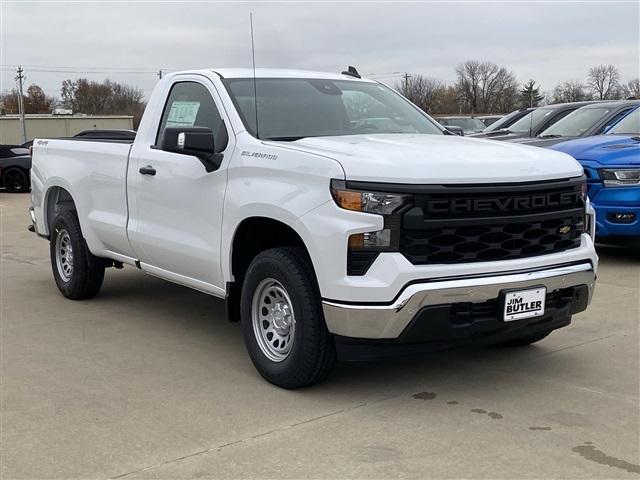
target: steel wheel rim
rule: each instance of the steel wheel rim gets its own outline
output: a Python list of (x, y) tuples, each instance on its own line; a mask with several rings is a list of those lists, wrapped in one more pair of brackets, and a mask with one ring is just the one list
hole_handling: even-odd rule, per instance
[(56, 265), (59, 275), (64, 282), (68, 282), (70, 279), (73, 272), (73, 250), (69, 233), (65, 229), (61, 229), (56, 237), (55, 252)]
[(259, 284), (254, 292), (252, 303), (252, 321), (255, 338), (262, 353), (273, 362), (283, 362), (291, 352), (295, 336), (295, 317), (291, 301), (287, 292), (279, 281), (268, 277)]

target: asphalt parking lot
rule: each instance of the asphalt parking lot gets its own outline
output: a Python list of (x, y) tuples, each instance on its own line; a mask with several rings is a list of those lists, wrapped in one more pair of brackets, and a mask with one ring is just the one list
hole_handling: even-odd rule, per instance
[(1, 472), (1, 478), (427, 478), (638, 478), (640, 474), (640, 404), (639, 391), (640, 255), (616, 249), (602, 249), (597, 291), (591, 309), (575, 317), (573, 324), (533, 346), (518, 349), (490, 348), (441, 353), (416, 360), (340, 365), (326, 383), (299, 391), (284, 391), (261, 380), (245, 353), (239, 326), (225, 321), (223, 301), (147, 276), (132, 268), (108, 270), (102, 293), (91, 301), (71, 302), (58, 293), (51, 275), (47, 242), (27, 232), (29, 195), (0, 193), (1, 263)]

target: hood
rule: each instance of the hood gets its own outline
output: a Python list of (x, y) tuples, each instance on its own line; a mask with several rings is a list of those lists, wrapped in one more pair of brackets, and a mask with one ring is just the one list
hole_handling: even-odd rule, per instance
[(580, 176), (583, 170), (574, 159), (563, 153), (489, 140), (474, 139), (450, 135), (385, 134), (305, 138), (292, 143), (290, 147), (333, 158), (341, 164), (348, 180), (419, 184), (432, 183), (454, 184), (467, 183), (496, 183), (533, 181)]
[(537, 137), (533, 138), (527, 138), (516, 140), (514, 143), (539, 147), (543, 147), (547, 148), (557, 144), (571, 140), (578, 137), (566, 137), (546, 138)]
[(578, 160), (588, 160), (596, 162), (602, 165), (640, 165), (640, 137), (636, 135), (602, 135), (591, 137), (567, 141), (555, 145), (551, 148), (571, 155)]
[(528, 133), (520, 133), (510, 132), (507, 130), (498, 130), (498, 131), (482, 133), (472, 134), (468, 136), (471, 138), (485, 138), (495, 140), (504, 140), (509, 141), (519, 139), (529, 139)]

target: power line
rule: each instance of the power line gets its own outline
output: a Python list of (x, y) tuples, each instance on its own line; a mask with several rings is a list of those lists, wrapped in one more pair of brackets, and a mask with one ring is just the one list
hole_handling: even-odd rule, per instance
[[(111, 66), (107, 67), (97, 66), (80, 66), (58, 65), (33, 65), (23, 64), (22, 67), (29, 69), (60, 69), (69, 70), (67, 69), (76, 70), (104, 70), (115, 71), (122, 70), (126, 71), (143, 70), (151, 72), (155, 72), (155, 68), (149, 67), (130, 66), (128, 67), (117, 67)], [(0, 67), (14, 68), (18, 65), (12, 64), (1, 64)]]
[[(42, 73), (78, 74), (108, 74), (125, 75), (129, 74), (138, 75), (152, 75), (156, 73), (156, 71), (120, 71), (98, 70), (57, 70), (51, 69), (29, 68), (29, 71), (33, 72)], [(2, 70), (9, 70), (8, 68)]]

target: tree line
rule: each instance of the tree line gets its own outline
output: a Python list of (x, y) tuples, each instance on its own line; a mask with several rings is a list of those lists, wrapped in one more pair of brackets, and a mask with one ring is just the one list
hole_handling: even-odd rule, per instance
[[(139, 88), (107, 79), (102, 82), (90, 81), (85, 78), (63, 80), (59, 98), (54, 98), (45, 94), (41, 87), (35, 84), (29, 86), (23, 96), (23, 103), (26, 114), (43, 114), (50, 113), (57, 108), (70, 110), (74, 113), (90, 115), (132, 115), (134, 119), (134, 126), (137, 127), (145, 107), (144, 92)], [(19, 114), (19, 93), (16, 88), (0, 97), (0, 103), (4, 114)]]
[(522, 107), (534, 107), (544, 103), (548, 104), (589, 100), (614, 100), (632, 97), (640, 99), (640, 81), (637, 77), (623, 84), (618, 68), (612, 65), (600, 65), (592, 67), (587, 74), (586, 82), (570, 80), (558, 84), (550, 93), (543, 95), (535, 80), (531, 79), (520, 85), (513, 72), (490, 61), (468, 60), (455, 68), (456, 80), (452, 85), (426, 76), (405, 74), (402, 80), (395, 85), (397, 90), (426, 112), (434, 114), (461, 113), (467, 114), (482, 113), (506, 113)]
[[(543, 103), (557, 103), (590, 100), (609, 100), (633, 97), (640, 98), (640, 82), (638, 77), (623, 84), (619, 70), (614, 65), (600, 65), (592, 67), (587, 73), (586, 81), (572, 80), (561, 82), (549, 93), (543, 95), (535, 80), (531, 79), (523, 84), (518, 83), (515, 75), (505, 67), (489, 61), (469, 60), (455, 67), (456, 81), (450, 84), (422, 75), (405, 75), (395, 88), (420, 108), (431, 114), (464, 113), (505, 113), (522, 107), (537, 106)], [(139, 88), (107, 79), (102, 82), (90, 81), (85, 78), (63, 80), (59, 99), (48, 95), (36, 83), (29, 86), (23, 96), (23, 105), (27, 114), (51, 113), (54, 108), (70, 109), (75, 113), (91, 115), (133, 115), (136, 128), (145, 109), (144, 92)], [(0, 107), (5, 114), (18, 114), (19, 92), (15, 89), (0, 96)]]

